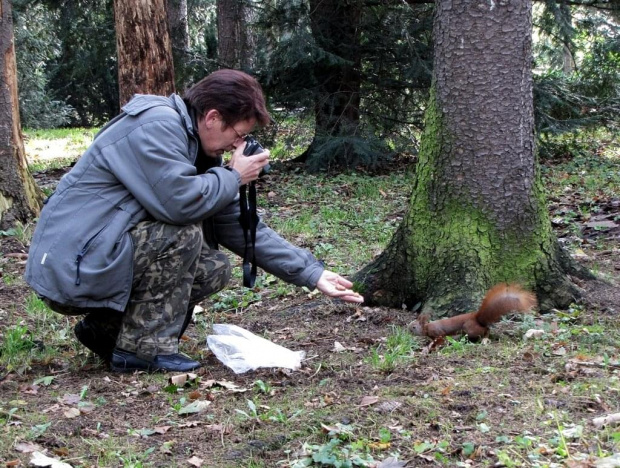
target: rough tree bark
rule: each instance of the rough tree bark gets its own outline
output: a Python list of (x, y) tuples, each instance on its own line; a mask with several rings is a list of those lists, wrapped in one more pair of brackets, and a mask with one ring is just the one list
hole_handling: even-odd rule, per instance
[(566, 306), (576, 298), (578, 292), (566, 273), (588, 275), (573, 264), (559, 245), (552, 231), (535, 150), (531, 62), (531, 0), (508, 0), (500, 2), (471, 2), (467, 0), (441, 0), (437, 2), (434, 29), (434, 76), (410, 207), (387, 249), (355, 277), (366, 285), (365, 295), (368, 301), (396, 306), (424, 303), (423, 313), (436, 317), (474, 310), (486, 290), (499, 281), (515, 281), (536, 290), (542, 309)]
[[(297, 159), (302, 161), (319, 157), (317, 153), (324, 142), (329, 139), (344, 137), (343, 144), (338, 148), (337, 153), (329, 156), (328, 164), (332, 164), (347, 167), (356, 159), (353, 145), (346, 142), (346, 137), (354, 137), (358, 132), (360, 120), (360, 89), (361, 85), (360, 64), (361, 60), (360, 37), (360, 26), (362, 11), (362, 3), (356, 0), (347, 1), (341, 0), (309, 0), (312, 36), (323, 55), (314, 66), (314, 75), (318, 83), (315, 101), (315, 137), (308, 150)], [(325, 168), (325, 164), (319, 162), (319, 166)]]
[(0, 229), (6, 229), (18, 221), (25, 223), (40, 212), (42, 199), (42, 194), (28, 170), (25, 152), (22, 138), (19, 111), (16, 63), (13, 36), (12, 11), (10, 0), (0, 0), (0, 62), (2, 73), (0, 81)]
[(249, 27), (249, 20), (251, 12), (244, 0), (217, 0), (218, 51), (218, 62), (221, 67), (250, 70), (253, 65), (253, 47), (254, 39), (251, 31)]
[(175, 91), (171, 45), (168, 30), (164, 0), (152, 0), (147, 2), (138, 0), (114, 0), (114, 6), (117, 42), (120, 106), (124, 105), (134, 94), (139, 93), (162, 95), (169, 95)]

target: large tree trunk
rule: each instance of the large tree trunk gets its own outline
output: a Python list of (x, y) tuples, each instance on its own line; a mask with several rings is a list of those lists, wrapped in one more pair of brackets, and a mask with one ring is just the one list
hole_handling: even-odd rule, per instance
[(542, 308), (564, 307), (575, 299), (578, 290), (568, 281), (566, 271), (587, 273), (571, 264), (552, 233), (535, 153), (531, 60), (531, 0), (513, 0), (506, 2), (471, 2), (467, 0), (441, 0), (436, 3), (434, 76), (419, 161), (416, 167), (413, 194), (408, 212), (386, 251), (356, 276), (365, 283), (367, 300), (392, 305), (425, 303), (423, 312), (434, 317), (472, 310), (489, 286), (502, 281), (516, 281), (537, 291)]
[(115, 0), (114, 5), (117, 43), (120, 105), (124, 105), (136, 93), (163, 95), (169, 95), (175, 91), (171, 45), (168, 30), (164, 0), (141, 1), (137, 0)]
[(217, 0), (218, 51), (218, 62), (221, 67), (226, 68), (232, 68), (250, 70), (254, 62), (253, 58), (254, 40), (250, 25), (251, 10), (244, 0)]
[[(360, 26), (362, 11), (362, 3), (356, 0), (309, 0), (312, 35), (322, 54), (314, 67), (314, 75), (318, 84), (315, 100), (315, 137), (310, 147), (299, 160), (314, 160), (312, 165), (324, 169), (332, 165), (348, 167), (357, 161), (356, 149), (351, 140), (358, 134), (360, 115), (360, 89), (361, 85), (360, 64), (361, 59), (360, 42)], [(321, 151), (325, 144), (330, 144), (330, 152)]]
[(11, 2), (7, 0), (0, 0), (0, 60), (2, 75), (0, 82), (0, 229), (5, 229), (11, 226), (16, 221), (25, 222), (39, 213), (42, 200), (42, 194), (28, 170), (25, 152), (21, 135), (19, 112), (16, 64), (13, 36), (12, 13)]

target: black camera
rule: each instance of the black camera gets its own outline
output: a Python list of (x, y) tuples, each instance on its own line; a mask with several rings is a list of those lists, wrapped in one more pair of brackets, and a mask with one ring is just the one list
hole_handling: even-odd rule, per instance
[[(263, 152), (264, 148), (262, 147), (258, 141), (251, 136), (246, 136), (245, 139), (246, 145), (243, 152), (243, 156), (251, 156)], [(261, 176), (265, 174), (269, 173), (271, 168), (269, 164), (265, 165), (261, 172)]]

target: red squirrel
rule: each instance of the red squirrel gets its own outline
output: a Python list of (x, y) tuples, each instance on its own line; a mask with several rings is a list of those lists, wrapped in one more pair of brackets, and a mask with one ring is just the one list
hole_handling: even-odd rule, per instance
[(469, 339), (477, 339), (488, 335), (490, 325), (497, 322), (505, 315), (511, 312), (526, 312), (537, 305), (537, 301), (535, 295), (516, 284), (500, 283), (491, 288), (486, 294), (478, 311), (459, 315), (434, 321), (428, 323), (428, 317), (423, 317), (409, 326), (414, 334), (426, 336), (433, 338), (448, 335), (466, 334)]

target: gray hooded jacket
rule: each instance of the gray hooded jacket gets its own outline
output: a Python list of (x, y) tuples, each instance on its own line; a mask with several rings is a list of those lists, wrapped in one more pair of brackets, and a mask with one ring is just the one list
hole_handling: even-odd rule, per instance
[[(56, 191), (46, 202), (34, 233), (24, 278), (37, 293), (59, 303), (83, 308), (102, 307), (123, 311), (128, 303), (132, 285), (133, 245), (128, 231), (139, 222), (148, 218), (171, 224), (186, 225), (203, 222), (207, 236), (239, 255), (243, 255), (245, 244), (244, 234), (239, 222), (238, 192), (240, 181), (239, 173), (220, 166), (211, 168), (205, 174), (197, 174), (194, 164), (200, 143), (186, 105), (179, 96), (174, 94), (169, 97), (138, 95), (123, 108), (123, 112), (104, 127), (72, 170), (61, 179)], [(294, 247), (261, 222), (258, 227), (255, 250), (258, 266), (287, 282), (314, 289), (324, 267), (308, 251)]]

